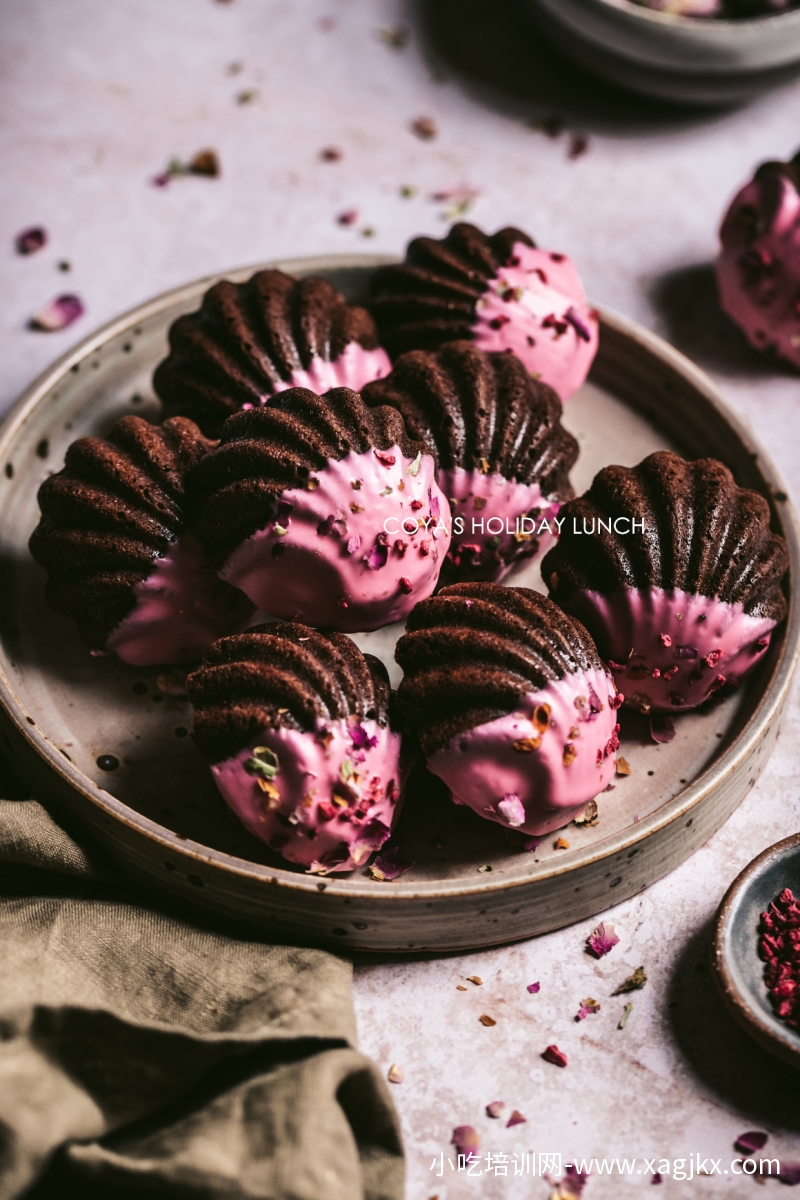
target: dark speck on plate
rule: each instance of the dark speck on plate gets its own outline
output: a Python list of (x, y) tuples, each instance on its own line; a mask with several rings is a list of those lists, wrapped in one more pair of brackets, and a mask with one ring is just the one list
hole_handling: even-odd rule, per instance
[(116, 770), (119, 766), (119, 762), (118, 758), (110, 754), (104, 754), (99, 756), (96, 760), (97, 765), (101, 770), (110, 772)]
[(188, 730), (183, 727), (177, 727), (174, 732), (177, 738), (183, 738), (187, 736)]
[(36, 448), (36, 455), (44, 460), (48, 455), (49, 451), (49, 440), (45, 438), (39, 441)]
[(132, 685), (132, 690), (135, 694), (142, 695), (146, 694), (148, 690), (148, 687), (146, 683), (142, 681), (138, 681)]

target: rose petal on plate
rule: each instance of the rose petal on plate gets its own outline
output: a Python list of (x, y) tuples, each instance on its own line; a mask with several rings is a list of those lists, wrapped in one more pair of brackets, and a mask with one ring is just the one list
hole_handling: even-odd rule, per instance
[(85, 310), (83, 303), (77, 295), (71, 294), (62, 294), (55, 298), (30, 319), (29, 326), (33, 330), (50, 332), (64, 329), (82, 316)]
[(736, 1150), (743, 1154), (750, 1155), (757, 1151), (762, 1149), (768, 1140), (768, 1133), (761, 1131), (748, 1131), (743, 1133), (739, 1136), (734, 1144)]
[(48, 240), (48, 236), (46, 230), (42, 227), (30, 227), (18, 234), (15, 240), (16, 249), (19, 254), (26, 256), (33, 254), (44, 247)]

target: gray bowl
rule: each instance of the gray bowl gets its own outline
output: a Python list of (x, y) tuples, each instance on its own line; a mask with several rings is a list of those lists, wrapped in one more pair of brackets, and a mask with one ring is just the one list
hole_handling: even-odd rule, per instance
[(717, 917), (713, 950), (714, 976), (726, 1007), (737, 1022), (763, 1047), (796, 1068), (800, 1070), (800, 1034), (778, 1019), (773, 1012), (763, 978), (763, 964), (757, 953), (758, 932), (760, 915), (784, 888), (789, 887), (796, 895), (800, 895), (800, 834), (796, 834), (770, 847), (752, 861), (732, 884), (722, 902)]
[(684, 17), (652, 11), (628, 0), (525, 0), (532, 15), (562, 50), (584, 67), (617, 84), (651, 96), (685, 104), (722, 105), (741, 102), (770, 87), (790, 79), (800, 72), (800, 9), (780, 14), (741, 20)]

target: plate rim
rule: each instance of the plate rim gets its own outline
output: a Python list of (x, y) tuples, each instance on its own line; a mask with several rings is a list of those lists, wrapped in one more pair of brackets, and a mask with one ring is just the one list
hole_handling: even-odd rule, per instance
[[(417, 883), (394, 881), (391, 888), (376, 889), (374, 883), (363, 878), (307, 875), (250, 861), (182, 837), (133, 809), (80, 771), (42, 730), (16, 694), (0, 660), (0, 708), (17, 733), (50, 770), (92, 806), (171, 853), (258, 882), (310, 894), (323, 890), (334, 896), (400, 902), (435, 895), (485, 897), (558, 877), (619, 855), (688, 814), (747, 758), (782, 706), (800, 658), (800, 590), (793, 581), (800, 580), (800, 533), (796, 512), (770, 456), (705, 372), (653, 331), (603, 305), (596, 305), (602, 325), (635, 341), (699, 390), (757, 460), (759, 470), (773, 492), (785, 493), (780, 515), (789, 551), (789, 606), (782, 643), (771, 675), (758, 702), (731, 744), (698, 778), (637, 823), (550, 862), (532, 864), (515, 876), (482, 874), (475, 882), (443, 879)], [(246, 278), (258, 270), (279, 269), (294, 274), (348, 270), (365, 270), (400, 261), (399, 256), (361, 253), (280, 258), (207, 275), (154, 296), (102, 325), (60, 356), (33, 381), (9, 411), (0, 427), (0, 465), (5, 462), (10, 444), (44, 396), (78, 364), (114, 338), (184, 300), (199, 298), (216, 280)]]

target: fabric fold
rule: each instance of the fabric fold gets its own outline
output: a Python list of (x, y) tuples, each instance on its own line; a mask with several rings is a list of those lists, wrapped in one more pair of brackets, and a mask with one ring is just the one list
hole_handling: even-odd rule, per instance
[[(403, 1200), (403, 1160), (399, 1127), (386, 1086), (375, 1066), (357, 1051), (349, 962), (331, 953), (228, 936), (145, 903), (135, 903), (115, 885), (103, 882), (89, 899), (74, 888), (82, 880), (100, 880), (104, 873), (35, 801), (0, 801), (0, 1156), (0, 1199), (135, 1196), (262, 1198), (282, 1200)], [(60, 894), (35, 894), (43, 872), (60, 872)], [(30, 876), (24, 889), (8, 886), (22, 871)]]

